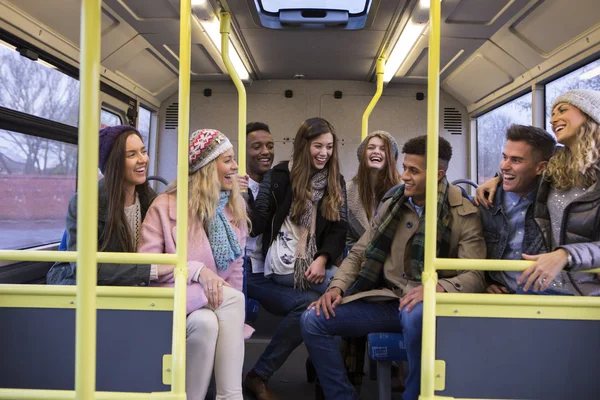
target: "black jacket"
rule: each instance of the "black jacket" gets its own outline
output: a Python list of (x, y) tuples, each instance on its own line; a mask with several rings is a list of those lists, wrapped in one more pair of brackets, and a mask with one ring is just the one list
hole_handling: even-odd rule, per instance
[[(268, 250), (290, 211), (292, 202), (292, 188), (290, 180), (290, 173), (287, 161), (277, 165), (264, 176), (259, 188), (259, 192), (256, 199), (250, 203), (252, 228), (251, 236), (257, 236), (263, 233), (263, 243), (262, 250), (265, 257)], [(340, 211), (340, 221), (330, 221), (324, 218), (320, 211), (321, 200), (318, 206), (318, 212), (316, 222), (316, 237), (317, 251), (314, 258), (322, 254), (327, 256), (327, 267), (331, 266), (343, 255), (347, 230), (347, 210), (345, 184), (344, 178), (340, 176), (340, 183), (342, 187), (343, 198), (344, 202)], [(323, 198), (328, 194), (326, 188)]]
[[(98, 285), (133, 286), (148, 286), (150, 277), (150, 264), (112, 264), (98, 263)], [(58, 262), (47, 272), (47, 284), (53, 284), (64, 285), (75, 284), (76, 268), (76, 263)], [(66, 219), (67, 235), (67, 251), (77, 251), (77, 193), (71, 198)], [(98, 237), (99, 243), (105, 228), (107, 213), (107, 194), (104, 185), (104, 179), (99, 181), (98, 194), (99, 194), (98, 205)], [(107, 252), (122, 252), (124, 251), (120, 243), (114, 242), (108, 244)], [(144, 203), (140, 198), (141, 214), (143, 220), (149, 207), (151, 202)]]

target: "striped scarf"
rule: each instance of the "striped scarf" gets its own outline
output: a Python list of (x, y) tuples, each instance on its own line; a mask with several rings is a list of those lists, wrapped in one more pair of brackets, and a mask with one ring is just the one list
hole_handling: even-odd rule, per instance
[[(401, 185), (393, 196), (386, 215), (382, 217), (381, 222), (377, 228), (373, 238), (365, 250), (366, 256), (366, 262), (362, 267), (354, 288), (353, 294), (383, 286), (383, 265), (391, 247), (400, 219), (402, 206), (407, 199), (404, 195), (404, 185)], [(438, 185), (437, 242), (437, 249), (436, 253), (438, 257), (448, 257), (450, 244), (452, 218), (448, 199), (448, 191), (449, 185), (447, 179), (443, 176)], [(425, 211), (420, 219), (419, 227), (413, 238), (411, 250), (411, 265), (414, 279), (420, 281), (424, 266), (424, 255)]]

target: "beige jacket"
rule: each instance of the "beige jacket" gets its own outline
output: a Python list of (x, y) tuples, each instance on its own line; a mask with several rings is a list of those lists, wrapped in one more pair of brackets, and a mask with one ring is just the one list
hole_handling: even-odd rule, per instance
[[(343, 303), (349, 302), (363, 298), (369, 298), (373, 301), (402, 297), (415, 287), (422, 283), (411, 279), (404, 271), (410, 271), (410, 248), (413, 236), (418, 229), (420, 219), (412, 206), (409, 202), (405, 202), (399, 224), (392, 243), (391, 250), (384, 263), (383, 271), (385, 280), (389, 288), (384, 288), (363, 292), (344, 298)], [(469, 199), (463, 198), (461, 190), (457, 186), (450, 185), (448, 196), (452, 215), (450, 253), (448, 258), (459, 258), (486, 259), (486, 248), (478, 209), (470, 203)], [(391, 199), (383, 203), (371, 226), (353, 247), (347, 257), (340, 266), (328, 288), (338, 287), (345, 293), (358, 278), (362, 265), (366, 262), (365, 250), (372, 239), (380, 222), (381, 217), (387, 213)], [(485, 288), (485, 282), (483, 273), (479, 271), (438, 271), (439, 283), (447, 292), (483, 292)]]

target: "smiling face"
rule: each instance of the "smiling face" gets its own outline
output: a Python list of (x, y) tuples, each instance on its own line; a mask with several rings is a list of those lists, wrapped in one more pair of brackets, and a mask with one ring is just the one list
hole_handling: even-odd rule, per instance
[(125, 156), (124, 184), (130, 186), (136, 186), (146, 182), (147, 170), (149, 159), (146, 148), (138, 135), (133, 133), (128, 136), (126, 141)]
[(370, 139), (368, 143), (365, 152), (366, 162), (368, 168), (380, 171), (384, 169), (386, 165), (386, 150), (385, 141), (381, 137), (375, 136)]
[(332, 134), (328, 132), (323, 134), (322, 134), (311, 140), (310, 145), (310, 150), (311, 166), (316, 170), (320, 170), (324, 168), (331, 157), (332, 153), (333, 153), (334, 139)]
[(236, 175), (238, 170), (238, 166), (234, 158), (234, 153), (233, 149), (229, 149), (224, 153), (219, 156), (216, 160), (216, 162), (218, 177), (221, 188), (221, 190), (232, 190), (233, 186), (233, 180), (236, 179)]
[(534, 150), (531, 145), (523, 141), (514, 141), (508, 140), (506, 143), (500, 168), (503, 176), (503, 190), (507, 192), (513, 192), (521, 197), (525, 196), (536, 188), (537, 184), (537, 177), (542, 174), (548, 161), (536, 161)]
[(268, 132), (263, 130), (259, 130), (249, 133), (247, 136), (247, 162), (246, 162), (248, 174), (254, 181), (259, 182), (261, 181), (264, 174), (270, 170), (274, 159), (274, 143), (272, 135)]
[(568, 147), (572, 147), (575, 143), (576, 134), (588, 117), (576, 107), (567, 103), (559, 103), (553, 108), (550, 122), (554, 133), (558, 142)]
[(403, 168), (402, 179), (405, 185), (404, 192), (405, 196), (412, 197), (414, 203), (420, 206), (424, 204), (425, 199), (426, 181), (426, 159), (424, 156), (411, 154), (406, 154), (402, 166)]

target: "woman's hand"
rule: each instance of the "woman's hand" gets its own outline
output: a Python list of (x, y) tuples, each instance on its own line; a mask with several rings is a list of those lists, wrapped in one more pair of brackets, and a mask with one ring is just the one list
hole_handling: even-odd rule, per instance
[(201, 271), (199, 277), (199, 281), (202, 285), (211, 308), (216, 308), (222, 303), (223, 299), (223, 285), (232, 286), (222, 278), (205, 266)]
[(568, 252), (561, 248), (552, 252), (539, 255), (530, 255), (522, 254), (523, 258), (527, 260), (535, 261), (535, 264), (524, 271), (517, 282), (520, 285), (526, 282), (523, 289), (526, 293), (533, 284), (534, 291), (543, 291), (547, 290), (550, 284), (568, 263)]
[[(493, 204), (494, 197), (497, 190), (497, 186), (500, 181), (499, 177), (495, 177), (480, 185), (476, 190), (476, 195), (474, 201), (476, 206), (482, 205), (486, 208), (490, 208)], [(486, 198), (486, 193), (488, 194)]]
[(311, 264), (305, 273), (305, 276), (309, 282), (311, 282), (315, 284), (319, 284), (323, 282), (325, 278), (325, 269), (327, 257), (323, 255), (318, 256)]

